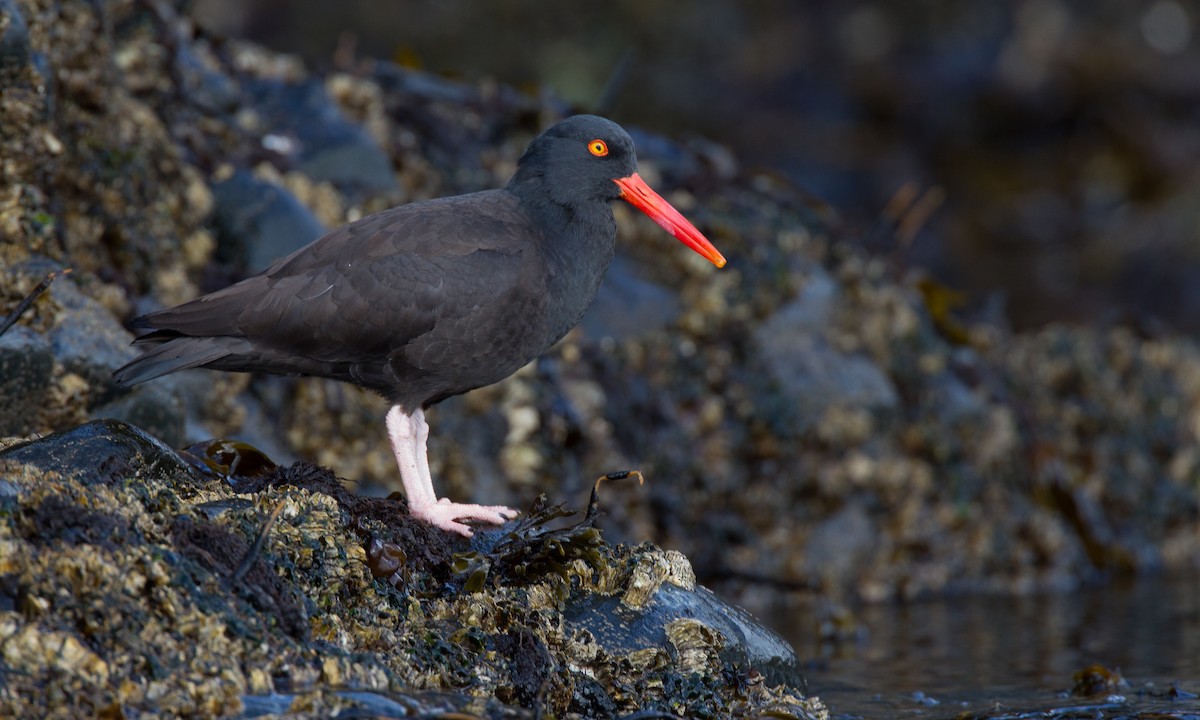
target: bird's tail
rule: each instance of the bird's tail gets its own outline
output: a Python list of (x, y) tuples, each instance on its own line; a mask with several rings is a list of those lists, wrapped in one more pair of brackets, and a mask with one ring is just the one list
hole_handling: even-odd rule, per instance
[(182, 370), (206, 366), (234, 354), (230, 344), (240, 342), (237, 338), (177, 336), (161, 339), (151, 336), (140, 338), (139, 342), (161, 342), (145, 354), (114, 371), (113, 377), (120, 386), (129, 386)]

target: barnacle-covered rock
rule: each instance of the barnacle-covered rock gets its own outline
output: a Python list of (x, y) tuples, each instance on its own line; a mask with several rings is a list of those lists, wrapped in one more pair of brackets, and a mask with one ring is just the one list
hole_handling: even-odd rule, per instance
[(0, 698), (0, 716), (41, 716), (53, 706), (79, 714), (235, 715), (248, 712), (319, 713), (350, 707), (399, 716), (397, 707), (424, 707), (480, 717), (616, 717), (649, 707), (680, 714), (749, 715), (769, 709), (780, 717), (823, 717), (819, 700), (806, 698), (791, 648), (748, 616), (698, 587), (686, 558), (648, 546), (614, 547), (604, 542), (595, 505), (576, 523), (564, 509), (541, 504), (507, 526), (479, 533), (471, 542), (410, 519), (402, 500), (357, 496), (326, 470), (303, 463), (280, 469), (248, 445), (219, 441), (198, 445), (182, 456), (133, 426), (105, 419), (0, 450), (0, 472), (6, 480), (0, 502), (0, 651), (8, 677)]

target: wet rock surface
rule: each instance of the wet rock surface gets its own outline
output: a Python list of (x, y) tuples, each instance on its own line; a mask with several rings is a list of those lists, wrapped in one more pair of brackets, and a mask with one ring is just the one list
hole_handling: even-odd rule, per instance
[(348, 491), (332, 473), (307, 463), (278, 468), (248, 446), (225, 442), (179, 454), (131, 425), (103, 419), (0, 451), (0, 469), (6, 479), (0, 501), (0, 651), (7, 677), (0, 695), (0, 713), (14, 718), (44, 714), (50, 707), (84, 715), (145, 712), (253, 717), (262, 712), (319, 713), (330, 707), (355, 707), (389, 717), (409, 717), (397, 708), (416, 706), (479, 717), (535, 717), (540, 711), (568, 717), (616, 717), (653, 708), (685, 715), (775, 712), (781, 717), (822, 717), (820, 701), (805, 699), (795, 656), (784, 640), (697, 586), (686, 558), (651, 547), (610, 547), (595, 527), (595, 507), (580, 521), (561, 523), (567, 512), (540, 504), (519, 520), (468, 541), (409, 519), (402, 500), (363, 497)]

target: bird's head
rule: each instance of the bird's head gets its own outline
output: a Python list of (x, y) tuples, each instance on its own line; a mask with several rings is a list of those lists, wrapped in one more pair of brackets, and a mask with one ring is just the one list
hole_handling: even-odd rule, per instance
[(636, 153), (632, 139), (626, 131), (614, 122), (594, 115), (576, 115), (560, 121), (535, 138), (518, 162), (518, 170), (508, 185), (511, 190), (536, 187), (536, 192), (545, 194), (545, 198), (568, 209), (590, 203), (624, 199), (636, 207), (677, 238), (719, 267), (725, 265), (725, 259), (707, 239), (671, 205), (648, 186), (637, 173)]
[(633, 140), (626, 131), (614, 122), (593, 115), (576, 115), (556, 123), (533, 140), (519, 161), (513, 184), (535, 177), (542, 179), (540, 191), (549, 194), (555, 202), (569, 206), (591, 201), (618, 199), (622, 193), (614, 180), (633, 175), (638, 170)]

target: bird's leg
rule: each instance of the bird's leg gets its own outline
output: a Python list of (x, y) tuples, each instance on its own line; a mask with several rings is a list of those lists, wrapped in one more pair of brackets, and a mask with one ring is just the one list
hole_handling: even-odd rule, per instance
[(427, 444), (429, 429), (422, 410), (418, 408), (410, 415), (397, 405), (391, 408), (386, 417), (388, 435), (399, 468), (411, 515), (444, 530), (454, 532), (470, 537), (473, 533), (471, 528), (459, 520), (476, 520), (493, 524), (501, 524), (517, 515), (517, 511), (507, 507), (454, 503), (445, 498), (439, 500), (434, 492), (427, 454)]

